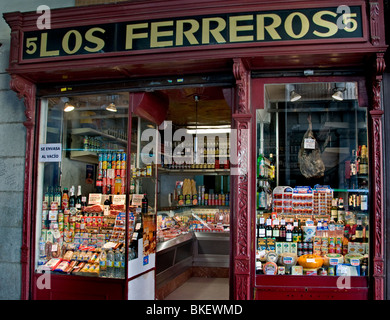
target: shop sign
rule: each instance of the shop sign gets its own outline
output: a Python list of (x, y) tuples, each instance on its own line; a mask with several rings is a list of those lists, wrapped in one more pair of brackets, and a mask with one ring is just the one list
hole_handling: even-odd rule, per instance
[[(362, 11), (360, 6), (344, 6), (324, 8), (311, 8), (291, 10), (282, 10), (216, 14), (212, 15), (179, 17), (167, 19), (122, 22), (54, 29), (46, 29), (24, 32), (23, 39), (23, 60), (62, 57), (72, 57), (89, 54), (128, 53), (152, 52), (156, 49), (183, 48), (197, 47), (202, 46), (206, 48), (225, 47), (240, 44), (282, 43), (286, 41), (342, 39), (359, 39), (363, 38), (362, 17)], [(53, 25), (55, 20), (51, 20)]]
[(40, 144), (39, 147), (39, 162), (61, 162), (61, 158), (62, 146), (59, 142), (59, 144)]

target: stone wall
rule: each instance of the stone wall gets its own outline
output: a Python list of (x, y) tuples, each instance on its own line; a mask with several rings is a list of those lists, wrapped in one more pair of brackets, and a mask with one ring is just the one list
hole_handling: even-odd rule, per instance
[(0, 300), (19, 300), (21, 295), (21, 277), (20, 250), (22, 242), (23, 198), (26, 131), (23, 122), (25, 121), (24, 104), (10, 88), (9, 84), (10, 78), (6, 71), (9, 60), (10, 38), (10, 29), (2, 16), (3, 12), (25, 11), (35, 11), (39, 5), (45, 4), (52, 8), (75, 6), (75, 0), (49, 0), (45, 3), (40, 0), (11, 0), (5, 6), (1, 6), (0, 29), (0, 78)]

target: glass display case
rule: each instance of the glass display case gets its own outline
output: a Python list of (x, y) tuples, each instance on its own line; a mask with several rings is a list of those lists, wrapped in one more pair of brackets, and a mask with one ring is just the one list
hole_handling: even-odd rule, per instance
[(280, 275), (367, 276), (369, 267), (369, 227), (370, 223), (367, 121), (367, 109), (359, 107), (357, 82), (334, 83), (330, 82), (316, 83), (266, 84), (264, 89), (265, 95), (264, 109), (256, 109), (257, 129), (257, 193), (256, 273), (260, 275)]

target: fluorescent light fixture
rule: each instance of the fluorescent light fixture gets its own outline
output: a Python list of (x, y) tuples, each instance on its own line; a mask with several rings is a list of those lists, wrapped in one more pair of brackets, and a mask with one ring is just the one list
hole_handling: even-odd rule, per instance
[(230, 133), (231, 131), (231, 129), (229, 128), (211, 129), (201, 129), (197, 128), (199, 129), (187, 129), (187, 133), (190, 134), (209, 134), (226, 133)]
[(332, 98), (338, 101), (342, 101), (343, 99), (343, 94), (341, 90), (334, 90), (336, 91), (332, 94)]
[(66, 102), (64, 106), (64, 112), (69, 112), (73, 111), (75, 107), (71, 104), (67, 102)]
[(117, 112), (117, 109), (114, 103), (110, 103), (106, 108), (107, 111), (116, 112)]
[(301, 99), (301, 95), (297, 93), (293, 90), (290, 93), (290, 101), (292, 102), (299, 101), (297, 100)]

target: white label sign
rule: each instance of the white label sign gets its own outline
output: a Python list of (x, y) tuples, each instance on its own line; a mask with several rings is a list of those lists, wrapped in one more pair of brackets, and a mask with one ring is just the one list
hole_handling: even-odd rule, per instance
[(310, 138), (306, 138), (305, 140), (304, 138), (304, 149), (313, 149), (314, 151), (315, 147), (315, 144), (316, 140)]
[(56, 143), (54, 144), (40, 144), (39, 147), (39, 162), (61, 162), (62, 145), (60, 143)]

